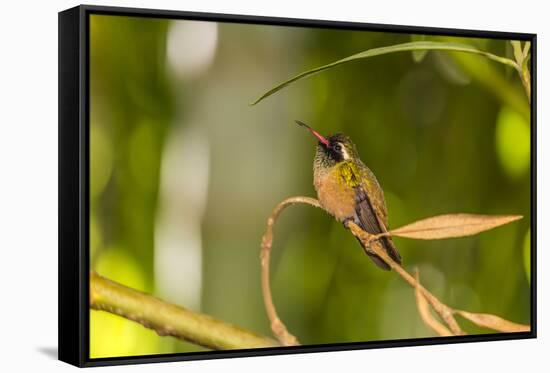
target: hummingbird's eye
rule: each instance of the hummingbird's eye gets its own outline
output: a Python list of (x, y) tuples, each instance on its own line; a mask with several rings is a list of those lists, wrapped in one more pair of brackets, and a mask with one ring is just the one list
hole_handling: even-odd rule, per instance
[(342, 146), (339, 144), (338, 144), (334, 146), (334, 150), (338, 151), (339, 153), (342, 149)]

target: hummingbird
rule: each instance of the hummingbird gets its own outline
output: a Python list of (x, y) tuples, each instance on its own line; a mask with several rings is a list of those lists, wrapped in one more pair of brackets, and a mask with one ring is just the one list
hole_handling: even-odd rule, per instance
[[(349, 136), (339, 133), (325, 137), (303, 122), (295, 120), (297, 124), (307, 129), (318, 141), (313, 164), (313, 172), (314, 186), (321, 206), (335, 218), (346, 226), (351, 220), (369, 234), (376, 234), (387, 232), (388, 228), (388, 216), (383, 191), (374, 174), (361, 160), (355, 145)], [(401, 258), (393, 242), (391, 237), (383, 237), (379, 240), (389, 256), (401, 265)], [(385, 270), (390, 270), (390, 266), (358, 240), (366, 253), (376, 265)]]

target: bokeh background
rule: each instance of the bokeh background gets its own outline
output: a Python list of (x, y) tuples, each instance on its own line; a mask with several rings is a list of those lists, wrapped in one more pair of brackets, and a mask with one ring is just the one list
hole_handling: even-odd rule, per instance
[[(90, 174), (90, 268), (104, 276), (166, 300), (270, 336), (260, 291), (259, 245), (267, 217), (274, 206), (286, 196), (315, 194), (312, 184), (313, 137), (293, 123), (300, 118), (324, 134), (344, 132), (353, 138), (365, 163), (375, 172), (385, 192), (391, 228), (441, 213), (523, 214), (523, 220), (473, 237), (438, 241), (394, 240), (408, 270), (418, 266), (423, 284), (449, 305), (470, 311), (492, 313), (517, 322), (530, 323), (530, 122), (528, 101), (515, 71), (473, 55), (432, 52), (416, 63), (411, 53), (392, 54), (341, 66), (298, 82), (255, 106), (249, 104), (266, 90), (297, 73), (367, 49), (421, 39), (423, 35), (238, 24), (92, 15), (90, 23)], [(285, 211), (278, 223), (271, 263), (273, 295), (282, 320), (304, 344), (383, 340), (434, 336), (420, 320), (411, 288), (396, 275), (377, 269), (343, 226), (319, 210), (298, 205)], [(169, 337), (161, 337), (138, 324), (102, 311), (90, 311), (91, 358), (193, 351), (202, 349)], [(512, 56), (510, 41), (430, 36), (426, 39), (460, 41), (503, 56)], [(464, 329), (471, 333), (487, 333), (464, 320)]]

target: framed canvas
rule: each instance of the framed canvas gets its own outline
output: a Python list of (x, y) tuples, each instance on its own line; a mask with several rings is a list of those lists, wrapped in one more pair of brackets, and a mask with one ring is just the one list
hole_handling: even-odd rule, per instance
[(92, 6), (80, 6), (59, 13), (59, 360), (79, 366), (92, 366), (515, 339), (536, 338), (536, 34), (387, 25)]

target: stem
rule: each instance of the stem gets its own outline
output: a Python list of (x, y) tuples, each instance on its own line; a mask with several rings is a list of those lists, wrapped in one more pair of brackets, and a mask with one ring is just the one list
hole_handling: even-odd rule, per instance
[(518, 73), (527, 95), (529, 103), (531, 102), (531, 75), (528, 67), (527, 62), (529, 58), (530, 42), (526, 41), (522, 48), (520, 41), (511, 41), (517, 66), (516, 69)]
[(278, 316), (273, 302), (270, 288), (269, 271), (270, 254), (273, 241), (273, 227), (280, 213), (287, 207), (293, 204), (303, 203), (320, 208), (318, 200), (307, 197), (292, 197), (286, 199), (278, 204), (272, 212), (267, 222), (266, 231), (262, 238), (260, 259), (261, 257), (261, 270), (262, 268), (261, 278), (262, 292), (267, 315), (270, 321), (272, 331), (282, 345), (289, 346), (300, 344), (297, 338), (289, 332), (284, 324)]
[(529, 71), (526, 67), (523, 72), (520, 72), (520, 74), (521, 80), (525, 89), (529, 102), (530, 104), (531, 100), (531, 76)]
[[(272, 212), (267, 222), (266, 232), (262, 238), (261, 250), (262, 290), (267, 315), (271, 323), (271, 329), (281, 344), (286, 346), (299, 344), (298, 339), (288, 331), (285, 325), (279, 318), (274, 305), (270, 288), (269, 275), (269, 269), (270, 253), (273, 241), (273, 228), (276, 221), (282, 211), (290, 205), (303, 203), (316, 207), (321, 208), (319, 201), (315, 199), (307, 197), (292, 197), (284, 200), (277, 205)], [(378, 239), (383, 236), (391, 234), (389, 233), (383, 233), (376, 236), (368, 234), (353, 222), (349, 222), (347, 226), (350, 231), (368, 247), (379, 256), (397, 273), (417, 291), (422, 293), (423, 296), (446, 323), (450, 329), (453, 335), (465, 335), (454, 318), (452, 309), (441, 302), (398, 264), (389, 257), (381, 246)]]
[[(430, 311), (429, 305), (426, 299), (422, 294), (418, 286), (416, 286), (415, 291), (415, 295), (417, 303), (417, 307), (421, 317), (425, 324), (431, 328), (436, 333), (441, 336), (452, 336), (453, 334), (446, 326), (442, 324), (436, 319), (432, 315)], [(415, 279), (419, 285), (420, 284), (418, 270), (419, 269), (415, 268)]]
[[(459, 314), (479, 326), (503, 332), (523, 332), (531, 330), (529, 325), (514, 323), (491, 314), (472, 313), (460, 310), (456, 310), (446, 305), (420, 284), (417, 271), (416, 278), (411, 275), (388, 255), (378, 239), (392, 235), (392, 231), (373, 235), (366, 232), (353, 222), (349, 221), (346, 226), (356, 238), (360, 240), (365, 248), (378, 256), (387, 264), (415, 290), (418, 310), (425, 324), (441, 336), (458, 335), (465, 335), (453, 315)], [(273, 241), (273, 227), (281, 212), (287, 207), (294, 204), (307, 204), (315, 207), (322, 208), (318, 200), (307, 197), (290, 197), (278, 204), (272, 212), (267, 222), (266, 232), (262, 238), (261, 251), (262, 291), (267, 314), (274, 334), (284, 346), (299, 344), (297, 338), (289, 332), (284, 324), (278, 317), (272, 298), (269, 281), (269, 267), (270, 253)], [(446, 324), (446, 326), (434, 319), (430, 313), (428, 303)]]
[(90, 272), (90, 308), (109, 312), (139, 323), (155, 331), (161, 336), (172, 336), (207, 348), (219, 350), (224, 349), (241, 349), (271, 347), (278, 346), (277, 342), (269, 338), (261, 336), (236, 326), (213, 318), (207, 315), (191, 311), (179, 306), (165, 302), (157, 298), (130, 288), (107, 279), (94, 272)]
[(369, 235), (353, 222), (349, 222), (348, 227), (352, 233), (364, 243), (366, 247), (368, 247), (390, 266), (395, 272), (403, 278), (406, 282), (423, 295), (433, 308), (446, 323), (454, 335), (463, 335), (466, 333), (463, 332), (453, 316), (453, 310), (442, 302), (425, 288), (411, 275), (390, 257), (389, 256), (377, 240), (373, 240), (374, 236)]

